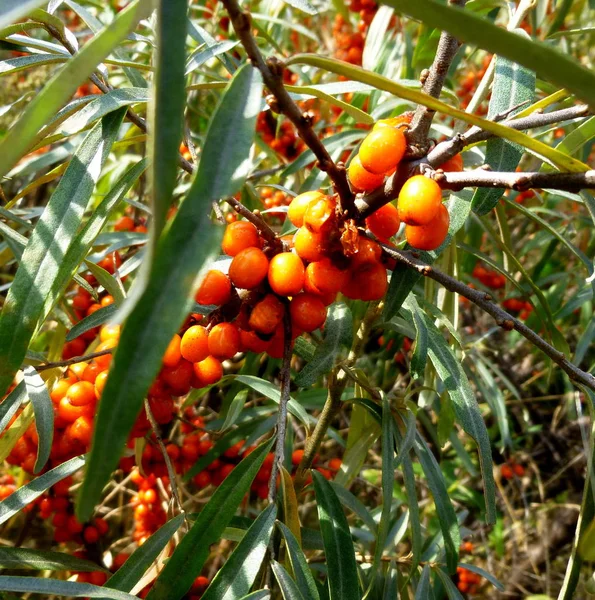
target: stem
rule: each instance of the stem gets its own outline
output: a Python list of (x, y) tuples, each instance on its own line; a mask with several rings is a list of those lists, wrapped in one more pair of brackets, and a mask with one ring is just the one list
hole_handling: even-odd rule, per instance
[(38, 365), (34, 367), (37, 371), (43, 371), (49, 369), (60, 367), (67, 366), (81, 362), (86, 362), (98, 357), (103, 356), (107, 354), (112, 354), (113, 348), (104, 350), (86, 355), (74, 357), (72, 358), (60, 361), (44, 363)]
[(257, 229), (260, 235), (274, 248), (281, 251), (282, 249), (282, 243), (275, 233), (259, 214), (255, 214), (234, 198), (231, 197), (224, 199), (237, 213), (242, 215), (247, 220), (253, 224)]

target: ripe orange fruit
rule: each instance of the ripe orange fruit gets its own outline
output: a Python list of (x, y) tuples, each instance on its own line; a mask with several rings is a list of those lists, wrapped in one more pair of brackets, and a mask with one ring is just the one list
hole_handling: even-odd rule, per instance
[(367, 264), (379, 262), (382, 254), (382, 250), (378, 243), (364, 236), (360, 236), (358, 240), (358, 250), (356, 254), (354, 254), (351, 260), (351, 268), (356, 269)]
[(249, 321), (249, 325), (253, 330), (263, 334), (272, 334), (275, 330), (277, 326), (281, 321), (285, 312), (285, 308), (282, 302), (273, 294), (267, 294), (264, 298), (255, 305), (250, 315)]
[(169, 367), (175, 367), (180, 361), (182, 357), (180, 349), (181, 342), (181, 338), (178, 334), (174, 334), (164, 354), (162, 361), (164, 366)]
[(299, 195), (294, 198), (289, 205), (287, 215), (290, 221), (294, 226), (299, 227), (303, 226), (304, 216), (306, 210), (311, 202), (325, 197), (320, 191), (309, 191)]
[(393, 236), (398, 232), (400, 225), (400, 219), (398, 209), (392, 204), (390, 203), (383, 206), (370, 215), (366, 220), (366, 227), (378, 238), (385, 240)]
[(392, 169), (400, 162), (405, 153), (407, 144), (403, 132), (398, 129), (390, 127), (381, 127), (371, 131), (362, 143), (359, 152), (359, 158), (364, 169), (373, 174), (383, 174)]
[(206, 329), (202, 326), (198, 325), (193, 325), (184, 334), (181, 340), (180, 351), (183, 358), (188, 361), (194, 363), (202, 361), (209, 355), (208, 340), (209, 335)]
[(320, 328), (324, 324), (327, 315), (327, 311), (326, 307), (320, 298), (312, 294), (304, 293), (300, 293), (293, 297), (290, 303), (290, 313), (293, 326), (305, 332), (310, 332)]
[(384, 297), (388, 288), (388, 281), (385, 267), (379, 263), (369, 263), (361, 266), (355, 271), (347, 285), (343, 287), (342, 292), (347, 298), (369, 301), (378, 300)]
[(223, 238), (221, 246), (224, 253), (230, 256), (235, 256), (244, 249), (251, 247), (260, 247), (260, 240), (258, 232), (255, 226), (251, 223), (247, 221), (237, 221), (227, 225)]
[(65, 397), (69, 403), (73, 406), (79, 407), (94, 403), (96, 401), (94, 385), (87, 381), (79, 381), (71, 385), (68, 390)]
[(375, 174), (368, 171), (363, 167), (359, 155), (356, 155), (348, 167), (348, 173), (349, 179), (354, 189), (358, 191), (364, 191), (369, 192), (379, 187), (384, 181), (384, 173)]
[(446, 172), (459, 172), (463, 171), (463, 159), (461, 155), (462, 154), (458, 154), (453, 157), (449, 159), (439, 166), (438, 168)]
[(100, 339), (102, 343), (109, 339), (113, 339), (118, 340), (120, 335), (121, 326), (117, 324), (106, 324), (101, 328), (100, 333)]
[(335, 210), (336, 204), (334, 200), (326, 196), (322, 197), (309, 203), (304, 214), (303, 222), (305, 227), (310, 231), (316, 233), (322, 233), (331, 226), (335, 219)]
[(382, 119), (376, 122), (373, 129), (378, 129), (384, 127), (389, 127), (398, 128), (410, 124), (414, 115), (413, 111), (408, 111), (395, 117), (391, 117), (386, 119)]
[(134, 229), (135, 225), (134, 219), (128, 216), (122, 216), (115, 222), (114, 227), (114, 231), (131, 231)]
[(428, 251), (435, 250), (443, 243), (447, 236), (450, 222), (449, 214), (447, 208), (442, 204), (440, 204), (437, 216), (427, 224), (418, 226), (408, 225), (405, 228), (405, 234), (408, 243), (416, 249)]
[(209, 353), (216, 358), (223, 360), (231, 358), (239, 351), (240, 345), (240, 335), (238, 327), (232, 323), (223, 322), (216, 325), (210, 330), (208, 337), (208, 347)]
[(276, 294), (283, 296), (292, 296), (300, 292), (303, 286), (305, 274), (305, 268), (301, 258), (297, 255), (290, 252), (283, 252), (274, 256), (270, 263), (268, 273), (268, 280), (271, 287)]
[(442, 194), (441, 189), (435, 181), (422, 175), (417, 175), (407, 180), (399, 193), (397, 206), (400, 219), (408, 225), (426, 225), (438, 215), (439, 208), (442, 204)]
[(194, 374), (197, 382), (199, 384), (194, 387), (204, 387), (215, 383), (220, 380), (223, 375), (223, 369), (220, 361), (211, 355), (204, 360), (193, 365)]
[(262, 340), (254, 331), (250, 331), (240, 330), (241, 343), (241, 347), (242, 351), (249, 351), (254, 353), (259, 354), (266, 351), (269, 345), (269, 340)]
[(181, 359), (177, 365), (173, 367), (164, 367), (160, 373), (160, 377), (167, 385), (170, 392), (177, 396), (182, 396), (189, 392), (191, 386), (192, 374), (192, 363), (183, 359)]
[(348, 271), (340, 269), (333, 264), (329, 258), (324, 258), (319, 261), (311, 262), (306, 269), (306, 280), (311, 289), (315, 289), (319, 294), (330, 294), (337, 293), (346, 283), (350, 276)]
[(269, 262), (265, 254), (258, 248), (249, 247), (243, 250), (234, 257), (229, 268), (229, 276), (232, 282), (236, 287), (244, 289), (251, 289), (257, 286), (263, 281), (267, 274), (269, 269)]
[(294, 248), (299, 257), (307, 261), (317, 261), (323, 259), (325, 252), (325, 240), (323, 235), (311, 232), (305, 227), (301, 227), (296, 233), (294, 237)]
[(198, 304), (207, 305), (215, 305), (219, 306), (228, 302), (231, 292), (231, 282), (228, 276), (219, 270), (210, 270), (207, 273), (195, 295), (195, 299)]

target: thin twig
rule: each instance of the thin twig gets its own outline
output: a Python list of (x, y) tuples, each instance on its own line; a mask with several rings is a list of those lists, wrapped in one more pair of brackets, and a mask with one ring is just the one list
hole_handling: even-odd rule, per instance
[(557, 364), (566, 372), (572, 381), (579, 383), (595, 391), (595, 377), (589, 373), (580, 369), (573, 364), (561, 353), (521, 321), (511, 315), (494, 302), (489, 294), (472, 288), (452, 277), (424, 263), (415, 257), (412, 253), (398, 250), (380, 242), (386, 254), (398, 262), (439, 283), (449, 291), (457, 293), (471, 301), (484, 311), (492, 316), (500, 327), (507, 331), (516, 330)]
[(109, 354), (111, 354), (114, 348), (110, 348), (104, 350), (93, 353), (86, 355), (79, 356), (64, 360), (60, 361), (44, 363), (38, 365), (33, 367), (38, 371), (41, 371), (49, 369), (72, 365), (78, 363), (83, 362), (87, 362), (95, 358)]
[[(423, 83), (422, 92), (435, 98), (439, 98), (450, 67), (455, 56), (461, 45), (459, 41), (447, 32), (442, 32), (434, 60)], [(415, 111), (407, 136), (409, 144), (420, 149), (421, 154), (425, 154), (427, 150), (428, 136), (435, 112), (431, 109), (420, 104)], [(448, 4), (464, 7), (467, 0), (449, 0)]]
[(352, 212), (354, 195), (351, 191), (347, 179), (346, 171), (344, 167), (335, 163), (320, 139), (313, 129), (311, 118), (303, 112), (291, 98), (284, 86), (282, 77), (283, 73), (283, 64), (273, 57), (265, 60), (260, 51), (252, 34), (251, 17), (249, 13), (242, 11), (237, 0), (223, 0), (224, 5), (230, 17), (232, 25), (248, 57), (262, 75), (264, 83), (275, 99), (269, 103), (275, 112), (284, 114), (295, 126), (301, 138), (315, 155), (318, 161), (318, 167), (328, 174), (340, 199), (340, 204), (343, 211)]
[(284, 347), (282, 367), (280, 375), (281, 385), (281, 391), (276, 431), (277, 438), (276, 440), (275, 453), (269, 483), (268, 501), (271, 503), (275, 502), (277, 491), (277, 477), (281, 466), (283, 465), (287, 424), (287, 416), (288, 412), (287, 407), (290, 397), (290, 391), (291, 371), (290, 366), (293, 349), (292, 330), (291, 318), (287, 306), (283, 322), (284, 332)]
[(282, 243), (276, 234), (259, 214), (255, 214), (232, 196), (224, 199), (237, 213), (241, 215), (255, 226), (259, 233), (269, 244), (273, 248), (280, 250), (282, 249)]

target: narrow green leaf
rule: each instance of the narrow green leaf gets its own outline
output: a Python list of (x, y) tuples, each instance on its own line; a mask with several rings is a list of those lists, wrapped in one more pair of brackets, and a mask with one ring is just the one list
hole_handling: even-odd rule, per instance
[(217, 542), (236, 511), (274, 442), (274, 438), (260, 446), (240, 462), (217, 489), (209, 501), (204, 507), (192, 527), (181, 541), (156, 580), (147, 598), (149, 600), (178, 600), (183, 597), (200, 571), (209, 554), (211, 544)]
[(421, 576), (417, 585), (415, 596), (415, 600), (426, 600), (431, 597), (430, 577), (431, 571), (430, 567), (427, 563), (423, 568)]
[(321, 532), (323, 537), (327, 568), (329, 594), (330, 600), (360, 600), (360, 596), (357, 566), (355, 559), (354, 548), (348, 524), (340, 502), (329, 482), (316, 470), (312, 471)]
[(461, 566), (470, 571), (479, 575), (483, 578), (490, 582), (498, 591), (503, 592), (505, 591), (505, 587), (495, 576), (483, 569), (475, 565), (471, 564), (464, 563), (460, 563), (460, 567)]
[(98, 282), (109, 294), (113, 296), (115, 303), (119, 304), (122, 303), (125, 298), (125, 292), (122, 283), (112, 275), (108, 271), (97, 264), (89, 260), (85, 260), (85, 265)]
[(419, 504), (416, 493), (416, 489), (415, 485), (416, 481), (412, 461), (410, 456), (407, 452), (401, 460), (410, 518), (411, 530), (412, 558), (412, 569), (417, 567), (421, 559), (422, 541), (422, 537)]
[(540, 77), (572, 92), (595, 109), (595, 75), (591, 71), (569, 56), (565, 55), (548, 44), (524, 37), (508, 31), (469, 11), (465, 11), (451, 5), (443, 5), (435, 0), (383, 0), (384, 3), (394, 7), (399, 11), (421, 21), (430, 26), (447, 31), (463, 42), (474, 44), (485, 50), (505, 57), (535, 72)]
[(4, 348), (4, 353), (0, 361), (0, 393), (5, 390), (20, 367), (32, 337), (67, 285), (77, 266), (65, 260), (71, 248), (103, 164), (107, 158), (123, 118), (123, 112), (108, 115), (92, 129), (82, 143), (57, 187), (31, 235), (0, 316), (0, 346)]
[[(334, 59), (312, 54), (298, 54), (286, 61), (287, 66), (294, 64), (308, 64), (373, 86), (380, 90), (386, 91), (396, 96), (428, 107), (436, 111), (477, 126), (502, 138), (509, 140), (529, 149), (539, 156), (550, 161), (559, 168), (573, 172), (582, 172), (590, 169), (587, 165), (560, 152), (546, 144), (534, 139), (528, 135), (505, 126), (499, 123), (488, 120), (455, 108), (420, 91), (409, 88), (380, 75), (350, 64)], [(401, 0), (385, 0), (386, 4), (393, 6)], [(507, 34), (522, 40), (519, 35)], [(504, 34), (503, 30), (496, 28), (500, 32)], [(595, 80), (595, 75), (590, 77)], [(423, 0), (424, 3), (431, 0)], [(403, 0), (409, 2), (412, 0)]]
[(275, 504), (271, 504), (265, 510), (261, 512), (235, 549), (226, 561), (223, 567), (218, 571), (202, 597), (203, 600), (234, 600), (248, 593), (258, 573), (267, 550), (268, 544), (274, 527), (277, 509)]
[(460, 542), (460, 533), (456, 514), (452, 505), (443, 475), (434, 456), (421, 436), (417, 433), (414, 448), (423, 470), (433, 497), (445, 545), (446, 563), (450, 572), (454, 573), (457, 567)]
[(186, 76), (212, 58), (229, 51), (238, 45), (239, 41), (227, 40), (223, 40), (205, 48), (202, 47), (191, 54), (187, 61), (185, 72)]
[(3, 0), (0, 4), (0, 28), (3, 28), (21, 19), (29, 13), (41, 5), (46, 4), (47, 0)]
[(271, 565), (274, 574), (281, 591), (283, 600), (307, 600), (307, 598), (302, 595), (295, 581), (290, 576), (283, 566), (276, 561), (272, 560)]
[(461, 593), (459, 591), (455, 584), (454, 584), (450, 575), (440, 568), (436, 568), (436, 572), (445, 589), (447, 596), (450, 600), (465, 600)]
[[(499, 55), (496, 59), (495, 75), (488, 113), (488, 119), (495, 119), (498, 115), (507, 114), (511, 119), (521, 108), (534, 101), (536, 78), (533, 72)], [(486, 145), (486, 157), (485, 162), (495, 171), (515, 171), (523, 154), (522, 147), (512, 142), (497, 138), (490, 138)], [(504, 193), (503, 189), (478, 188), (475, 192), (472, 202), (472, 208), (477, 214), (484, 215), (494, 208)]]
[(303, 367), (295, 379), (296, 386), (305, 387), (314, 384), (319, 377), (329, 372), (343, 347), (350, 348), (353, 336), (353, 320), (350, 309), (343, 303), (334, 303), (329, 309), (325, 325), (325, 336), (323, 340), (317, 347), (313, 359)]
[(6, 521), (31, 502), (40, 496), (53, 485), (58, 482), (79, 470), (85, 463), (85, 457), (77, 456), (48, 471), (17, 490), (0, 503), (0, 524)]
[(0, 576), (0, 590), (4, 591), (28, 593), (43, 594), (47, 598), (53, 595), (58, 595), (72, 597), (105, 598), (116, 600), (137, 600), (137, 596), (133, 596), (127, 593), (109, 589), (91, 584), (74, 582), (55, 579), (32, 577), (4, 576)]
[(70, 329), (66, 335), (66, 341), (70, 341), (78, 337), (85, 332), (103, 324), (110, 320), (118, 310), (118, 306), (116, 304), (113, 304), (102, 307), (90, 315), (78, 322)]
[[(556, 149), (569, 155), (573, 155), (595, 137), (595, 117), (591, 117), (583, 122), (575, 129), (568, 134), (556, 147)], [(542, 170), (545, 170), (545, 164)]]
[(154, 246), (166, 222), (167, 212), (170, 208), (177, 175), (179, 148), (182, 138), (184, 111), (186, 98), (185, 81), (185, 47), (188, 4), (187, 0), (158, 0), (157, 5), (157, 24), (156, 28), (155, 77), (152, 89), (152, 101), (149, 106), (150, 122), (149, 154), (153, 166), (149, 172), (151, 184), (150, 198), (153, 215), (151, 234), (151, 248)]
[(454, 355), (442, 334), (430, 319), (426, 317), (426, 323), (428, 330), (429, 356), (436, 371), (451, 398), (457, 419), (464, 430), (477, 444), (480, 463), (482, 474), (486, 507), (486, 521), (491, 524), (495, 522), (496, 517), (495, 496), (495, 484), (493, 479), (491, 446), (488, 433), (475, 397), (461, 364)]
[(270, 596), (270, 592), (267, 590), (260, 590), (251, 593), (241, 598), (240, 600), (269, 600)]
[(318, 14), (318, 10), (307, 0), (282, 0), (287, 4), (309, 15), (313, 15)]
[(291, 475), (284, 466), (280, 466), (281, 484), (281, 494), (283, 510), (283, 520), (294, 536), (301, 549), (301, 528), (298, 510), (299, 506), (295, 489)]
[(407, 301), (405, 303), (405, 307), (409, 309), (413, 319), (413, 323), (416, 331), (415, 347), (410, 365), (410, 370), (413, 378), (423, 378), (427, 360), (428, 334), (425, 324), (424, 316), (413, 294), (409, 294)]
[(372, 515), (363, 502), (343, 486), (331, 480), (330, 483), (334, 491), (343, 505), (350, 510), (363, 521), (373, 535), (377, 534), (378, 527)]
[(21, 56), (0, 61), (0, 75), (6, 75), (13, 74), (32, 67), (37, 67), (50, 64), (63, 63), (67, 61), (67, 57), (62, 55), (50, 54), (37, 54), (33, 55)]
[(26, 382), (22, 381), (0, 402), (0, 434), (2, 434), (9, 423), (20, 407), (27, 398), (27, 393), (25, 383)]
[(298, 541), (289, 528), (282, 523), (277, 524), (284, 538), (287, 552), (292, 571), (295, 579), (296, 585), (303, 600), (319, 600), (319, 596), (317, 588), (305, 557)]
[(49, 457), (52, 445), (54, 430), (54, 407), (48, 390), (45, 382), (33, 366), (28, 366), (23, 369), (24, 380), (28, 396), (33, 406), (35, 421), (35, 426), (39, 441), (37, 452), (37, 456), (34, 468), (34, 473), (37, 474), (45, 465)]
[(79, 558), (67, 553), (43, 550), (38, 550), (20, 547), (0, 547), (0, 568), (11, 569), (26, 569), (41, 570), (64, 571), (80, 571), (84, 572), (103, 571), (108, 571), (105, 568), (89, 560)]
[(114, 358), (97, 416), (88, 469), (77, 503), (78, 516), (84, 520), (90, 515), (105, 483), (118, 462), (119, 455), (152, 381), (159, 371), (163, 354), (174, 333), (182, 323), (191, 306), (195, 282), (208, 261), (215, 256), (221, 231), (211, 221), (209, 214), (212, 201), (234, 194), (241, 186), (251, 167), (246, 159), (251, 148), (257, 114), (260, 109), (262, 86), (260, 74), (249, 64), (236, 73), (215, 112), (207, 134), (197, 175), (171, 225), (161, 239), (147, 284), (126, 322)]
[(184, 521), (184, 515), (177, 515), (162, 526), (154, 533), (136, 550), (131, 555), (122, 566), (108, 581), (105, 585), (105, 587), (122, 591), (127, 592), (131, 591), (154, 561), (155, 561)]
[(74, 93), (81, 82), (94, 71), (99, 61), (106, 57), (112, 50), (137, 24), (140, 20), (148, 15), (152, 8), (152, 3), (146, 0), (132, 2), (118, 14), (114, 22), (85, 44), (83, 48), (44, 86), (39, 94), (30, 102), (18, 121), (0, 141), (0, 176), (5, 175), (8, 171), (27, 150), (36, 134)]

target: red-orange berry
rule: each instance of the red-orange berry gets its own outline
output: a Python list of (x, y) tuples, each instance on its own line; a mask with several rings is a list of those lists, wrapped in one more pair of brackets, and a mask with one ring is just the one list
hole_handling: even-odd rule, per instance
[(195, 299), (198, 304), (205, 305), (215, 305), (219, 306), (228, 302), (231, 294), (231, 282), (229, 276), (218, 270), (210, 270), (207, 273), (195, 295)]
[(330, 294), (337, 293), (346, 283), (350, 276), (349, 272), (338, 268), (327, 257), (319, 261), (311, 262), (306, 269), (305, 279), (308, 284), (306, 287), (310, 286), (315, 289), (321, 294)]
[(323, 235), (309, 231), (306, 227), (301, 227), (296, 233), (294, 237), (294, 247), (298, 256), (304, 260), (309, 261), (318, 261), (325, 257), (325, 239)]
[(135, 225), (134, 219), (128, 216), (122, 216), (115, 222), (114, 227), (114, 231), (131, 231), (134, 229)]
[(263, 334), (270, 334), (274, 332), (277, 326), (282, 320), (285, 310), (283, 303), (273, 294), (268, 294), (253, 307), (249, 320), (249, 325), (253, 330)]
[(386, 293), (388, 286), (387, 276), (385, 267), (379, 263), (369, 263), (361, 266), (353, 273), (352, 277), (346, 286), (341, 290), (344, 295), (352, 299), (359, 299), (365, 301), (370, 301), (382, 299)]
[(459, 172), (463, 171), (463, 159), (461, 155), (462, 154), (458, 154), (453, 157), (449, 159), (439, 166), (438, 168), (446, 172)]
[(181, 338), (178, 334), (174, 334), (163, 356), (162, 362), (164, 366), (169, 367), (175, 367), (180, 361), (182, 357), (180, 349), (181, 342)]
[(221, 246), (224, 253), (230, 256), (235, 256), (244, 249), (251, 247), (260, 247), (260, 240), (258, 232), (255, 226), (251, 223), (247, 221), (237, 221), (227, 225), (223, 238)]
[(270, 342), (267, 340), (262, 340), (254, 331), (250, 331), (240, 330), (241, 342), (241, 347), (242, 351), (249, 351), (254, 353), (259, 354), (267, 350)]
[(310, 231), (314, 233), (324, 233), (335, 222), (335, 210), (336, 202), (327, 196), (323, 196), (318, 199), (310, 202), (305, 212), (303, 220), (304, 226)]
[(450, 218), (447, 208), (441, 203), (437, 215), (429, 224), (417, 226), (409, 225), (405, 226), (405, 234), (408, 243), (416, 249), (428, 251), (434, 250), (440, 246), (446, 238), (448, 233)]
[(96, 400), (94, 386), (93, 384), (87, 381), (80, 381), (72, 384), (69, 388), (66, 394), (66, 398), (71, 405), (78, 407), (87, 405), (95, 402)]
[(369, 172), (375, 174), (383, 174), (392, 169), (399, 163), (405, 154), (407, 143), (403, 132), (399, 129), (391, 127), (381, 127), (371, 131), (362, 143), (359, 151), (359, 155), (363, 168)]
[(234, 285), (239, 288), (246, 289), (251, 289), (256, 287), (263, 281), (267, 274), (269, 269), (269, 262), (265, 254), (258, 248), (246, 248), (235, 256), (232, 261), (229, 270), (229, 276)]
[(359, 155), (356, 155), (348, 167), (348, 174), (351, 184), (356, 191), (372, 191), (379, 187), (384, 181), (384, 173), (375, 174), (368, 171), (363, 167)]
[(181, 356), (186, 360), (193, 363), (199, 362), (203, 360), (209, 355), (208, 338), (208, 332), (203, 326), (195, 325), (187, 329), (181, 340), (180, 348)]
[(326, 307), (319, 297), (311, 294), (301, 293), (293, 297), (290, 303), (290, 313), (293, 326), (305, 332), (310, 332), (320, 328), (324, 324), (327, 315), (327, 311)]
[(196, 381), (199, 385), (195, 387), (202, 387), (213, 384), (219, 381), (223, 375), (223, 368), (221, 363), (217, 358), (210, 356), (204, 360), (193, 365), (194, 373)]
[(380, 260), (382, 253), (381, 247), (374, 241), (364, 236), (360, 236), (358, 240), (358, 251), (353, 256), (351, 260), (351, 268), (356, 269), (364, 265), (378, 263)]
[(400, 219), (407, 224), (417, 226), (427, 224), (437, 216), (439, 208), (442, 204), (442, 194), (441, 189), (435, 181), (422, 175), (417, 175), (407, 180), (399, 193), (397, 206)]
[(305, 274), (305, 268), (301, 258), (297, 255), (290, 252), (283, 252), (274, 256), (269, 265), (268, 278), (269, 283), (274, 292), (282, 296), (291, 296), (300, 292), (303, 286)]
[(240, 345), (240, 335), (238, 327), (232, 323), (223, 322), (216, 325), (210, 330), (208, 337), (208, 344), (209, 354), (219, 359), (223, 360), (231, 358), (239, 351)]
[(321, 192), (315, 191), (309, 191), (296, 196), (289, 205), (287, 216), (292, 224), (297, 227), (302, 227), (304, 220), (304, 215), (310, 203), (319, 199), (324, 198), (324, 196)]
[(394, 205), (389, 203), (383, 206), (370, 215), (366, 220), (366, 227), (378, 238), (385, 240), (393, 236), (398, 232), (400, 225), (400, 219), (398, 211)]

